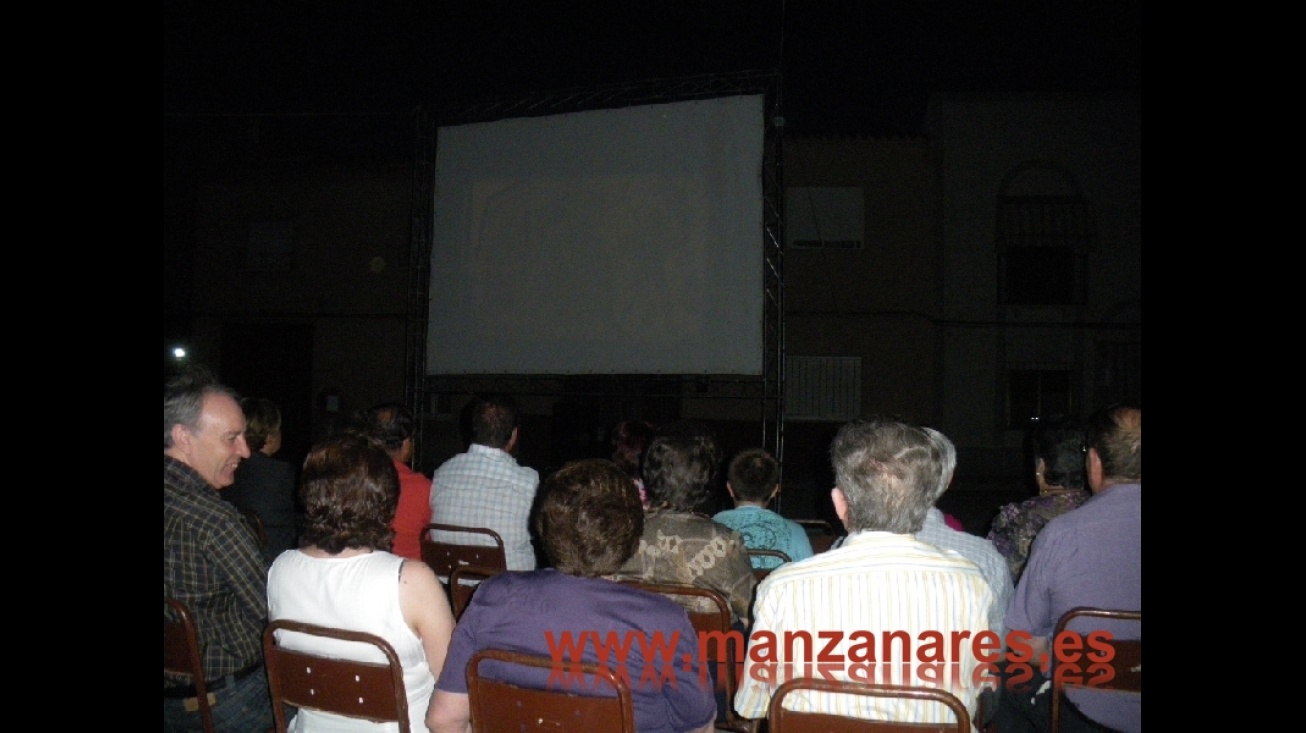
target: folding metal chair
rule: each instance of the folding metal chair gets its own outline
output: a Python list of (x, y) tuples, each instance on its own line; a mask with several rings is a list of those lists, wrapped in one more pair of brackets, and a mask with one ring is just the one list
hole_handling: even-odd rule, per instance
[(766, 557), (779, 559), (779, 563), (774, 567), (760, 567), (754, 563), (753, 566), (753, 574), (759, 583), (767, 577), (771, 571), (780, 565), (791, 561), (791, 558), (785, 553), (781, 551), (764, 549), (747, 549), (751, 561), (758, 558)]
[[(268, 624), (263, 635), (264, 656), (277, 733), (286, 733), (288, 723), (285, 712), (286, 705), (372, 721), (398, 723), (400, 733), (412, 733), (401, 662), (392, 646), (383, 638), (369, 633), (335, 628), (280, 618)], [(276, 633), (280, 631), (297, 633), (315, 637), (368, 644), (380, 651), (386, 661), (382, 663), (345, 659), (288, 648)]]
[[(955, 696), (945, 690), (923, 687), (871, 684), (860, 682), (819, 678), (795, 678), (782, 683), (772, 697), (768, 711), (768, 733), (829, 733), (834, 730), (843, 733), (971, 733), (970, 717), (966, 706)], [(799, 691), (807, 691), (938, 702), (947, 706), (955, 716), (954, 723), (923, 723), (874, 720), (827, 713), (791, 710), (783, 707), (784, 698)]]
[(630, 691), (624, 681), (605, 667), (577, 662), (576, 667), (591, 680), (598, 678), (606, 681), (616, 693), (611, 696), (590, 696), (559, 689), (535, 688), (483, 676), (481, 670), (482, 663), (488, 661), (540, 669), (551, 673), (555, 666), (553, 658), (497, 649), (483, 649), (473, 655), (467, 666), (467, 673), (472, 729), (475, 733), (546, 731), (550, 733), (636, 733), (633, 704)]
[[(685, 607), (690, 621), (701, 640), (703, 634), (720, 634), (725, 639), (731, 639), (731, 613), (728, 601), (721, 593), (711, 589), (686, 585), (630, 580), (622, 580), (624, 584), (671, 598)], [(758, 730), (760, 722), (747, 719), (737, 714), (732, 704), (738, 687), (738, 675), (744, 649), (735, 650), (735, 643), (746, 645), (746, 641), (740, 633), (738, 641), (705, 644), (706, 655), (701, 663), (715, 665), (717, 690), (724, 693), (726, 704), (724, 720), (716, 724), (716, 728), (746, 733), (753, 733)], [(739, 662), (733, 657), (739, 655)]]
[(459, 619), (471, 600), (473, 594), (480, 582), (485, 580), (502, 571), (501, 569), (470, 565), (465, 565), (454, 568), (449, 577), (449, 587), (452, 598), (452, 608), (455, 620)]
[(820, 553), (828, 550), (838, 538), (838, 534), (835, 528), (829, 521), (821, 519), (795, 519), (794, 521), (803, 527), (806, 531), (814, 553)]
[(214, 733), (214, 725), (211, 708), (211, 702), (203, 669), (203, 660), (199, 645), (198, 634), (194, 619), (188, 607), (178, 600), (164, 596), (164, 672), (189, 676), (196, 693), (197, 711), (200, 715), (205, 733)]
[[(1102, 680), (1091, 673), (1078, 678), (1090, 684), (1093, 689), (1115, 691), (1121, 694), (1132, 694), (1141, 695), (1141, 639), (1113, 639), (1107, 640), (1095, 640), (1095, 645), (1105, 644), (1113, 649), (1113, 657), (1109, 660), (1097, 662), (1090, 657), (1088, 665), (1100, 663), (1109, 665), (1112, 673), (1109, 680)], [(1141, 611), (1133, 611), (1080, 607), (1076, 607), (1063, 614), (1055, 628), (1054, 639), (1067, 629), (1069, 623), (1076, 618), (1095, 618), (1122, 621), (1137, 621), (1141, 626)], [(1054, 657), (1051, 669), (1053, 682), (1051, 706), (1051, 733), (1059, 733), (1066, 686), (1075, 686), (1066, 675), (1056, 675), (1058, 661)], [(1085, 656), (1096, 654), (1091, 650), (1085, 650)]]
[[(505, 545), (501, 536), (492, 529), (435, 523), (426, 525), (420, 540), (422, 560), (431, 567), (442, 581), (446, 582), (454, 569), (461, 566), (476, 566), (493, 569), (506, 570), (507, 566)], [(431, 531), (454, 532), (461, 533), (467, 538), (477, 535), (492, 538), (494, 545), (482, 545), (431, 539)]]

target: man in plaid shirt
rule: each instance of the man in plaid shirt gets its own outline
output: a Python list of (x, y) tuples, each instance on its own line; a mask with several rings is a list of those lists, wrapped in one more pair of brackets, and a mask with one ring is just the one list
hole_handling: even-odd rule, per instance
[[(266, 566), (254, 533), (236, 508), (219, 497), (218, 490), (232, 484), (238, 462), (250, 455), (244, 436), (245, 420), (236, 395), (200, 369), (168, 381), (164, 390), (164, 595), (183, 602), (195, 616), (213, 720), (218, 731), (265, 731), (274, 726), (261, 655), (261, 636), (267, 617)], [(202, 730), (193, 680), (164, 678), (164, 731)]]

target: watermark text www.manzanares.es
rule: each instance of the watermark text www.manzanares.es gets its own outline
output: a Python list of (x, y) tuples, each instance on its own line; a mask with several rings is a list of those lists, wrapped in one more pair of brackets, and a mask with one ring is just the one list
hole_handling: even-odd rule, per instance
[[(699, 677), (706, 681), (710, 665), (734, 663), (736, 678), (743, 675), (745, 656), (751, 664), (748, 673), (758, 681), (776, 685), (794, 677), (821, 677), (868, 682), (890, 682), (936, 686), (962, 684), (960, 661), (967, 651), (979, 662), (968, 673), (968, 687), (999, 683), (1000, 665), (1005, 662), (1006, 685), (1016, 688), (1032, 680), (1035, 664), (1047, 669), (1049, 660), (1046, 652), (1036, 659), (1031, 635), (1022, 631), (1009, 632), (1004, 646), (997, 633), (985, 630), (977, 633), (924, 631), (914, 637), (906, 631), (819, 631), (753, 632), (746, 642), (741, 631), (698, 633), (696, 656), (685, 651), (675, 660), (680, 633), (628, 631), (545, 633), (552, 662), (549, 686), (584, 684), (581, 664), (587, 658), (622, 679), (627, 685), (676, 684), (675, 665), (679, 663), (683, 672), (692, 671), (697, 660)], [(1112, 635), (1100, 629), (1086, 634), (1065, 630), (1051, 642), (1058, 678), (1071, 685), (1098, 687), (1114, 679)], [(639, 670), (631, 670), (629, 660), (633, 650), (644, 661)]]

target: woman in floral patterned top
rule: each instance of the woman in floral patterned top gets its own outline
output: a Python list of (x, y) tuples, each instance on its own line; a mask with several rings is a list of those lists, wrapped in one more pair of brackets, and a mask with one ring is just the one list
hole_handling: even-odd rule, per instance
[(1057, 415), (1036, 422), (1031, 434), (1034, 459), (1035, 481), (1038, 485), (1039, 495), (1023, 501), (1005, 505), (996, 514), (987, 537), (1007, 560), (1014, 580), (1018, 580), (1029, 555), (1034, 539), (1044, 526), (1055, 517), (1079, 507), (1092, 495), (1086, 488), (1084, 457), (1085, 432), (1082, 421), (1075, 416)]

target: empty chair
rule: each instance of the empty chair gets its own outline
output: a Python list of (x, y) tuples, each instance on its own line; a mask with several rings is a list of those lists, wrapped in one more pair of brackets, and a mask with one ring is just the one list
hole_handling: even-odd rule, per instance
[(508, 677), (510, 665), (540, 670), (534, 674), (542, 680), (548, 680), (556, 667), (553, 658), (491, 648), (478, 651), (471, 658), (467, 668), (468, 689), (472, 728), (475, 733), (547, 731), (553, 733), (636, 733), (634, 711), (630, 690), (621, 677), (598, 665), (577, 663), (573, 666), (585, 675), (584, 689), (593, 690), (597, 687), (595, 675), (615, 691), (612, 695), (583, 695), (549, 686), (547, 682), (538, 687), (512, 683), (501, 678), (483, 676), (483, 662), (491, 661), (500, 664), (500, 674)]
[[(959, 699), (947, 691), (934, 688), (875, 684), (820, 678), (795, 678), (782, 683), (772, 697), (768, 710), (768, 733), (828, 733), (835, 730), (841, 733), (970, 733), (971, 727), (969, 712)], [(828, 713), (791, 710), (783, 706), (785, 698), (791, 694), (803, 691), (834, 693), (872, 697), (935, 701), (947, 706), (956, 718), (952, 723), (919, 723), (864, 719)]]
[[(1115, 639), (1105, 640), (1098, 638), (1085, 648), (1084, 655), (1076, 663), (1081, 673), (1074, 675), (1058, 675), (1055, 670), (1060, 660), (1053, 659), (1053, 686), (1051, 708), (1051, 733), (1059, 733), (1063, 708), (1067, 703), (1064, 698), (1067, 687), (1086, 685), (1098, 690), (1108, 690), (1121, 695), (1141, 695), (1141, 639)], [(1078, 607), (1066, 612), (1059, 620), (1053, 636), (1054, 640), (1067, 629), (1070, 622), (1078, 618), (1093, 618), (1117, 621), (1141, 622), (1141, 611), (1131, 611)], [(1102, 655), (1096, 647), (1106, 644), (1115, 652), (1110, 660), (1099, 661)]]
[(214, 733), (214, 725), (211, 708), (211, 702), (206, 683), (197, 632), (193, 617), (186, 605), (174, 599), (164, 596), (164, 672), (188, 677), (191, 681), (205, 733)]
[[(446, 583), (454, 568), (470, 565), (502, 570), (507, 570), (505, 545), (501, 536), (491, 529), (432, 523), (426, 526), (421, 538), (421, 559)], [(440, 541), (431, 538), (431, 531), (458, 532), (468, 539), (477, 536), (488, 537), (494, 541), (494, 545), (481, 545), (465, 542)]]
[[(265, 662), (277, 733), (287, 732), (286, 705), (372, 721), (397, 723), (401, 733), (412, 733), (401, 662), (392, 646), (379, 636), (363, 632), (332, 628), (286, 619), (278, 619), (267, 625), (263, 639)], [(331, 657), (295, 650), (285, 646), (285, 638), (278, 639), (277, 632), (292, 632), (341, 641), (369, 645), (379, 652), (385, 662), (371, 662)]]
[(804, 527), (808, 534), (808, 538), (814, 553), (820, 553), (828, 550), (838, 538), (838, 533), (833, 525), (829, 521), (821, 519), (795, 519), (794, 521)]
[(453, 569), (449, 578), (449, 586), (452, 598), (452, 609), (455, 619), (461, 618), (462, 613), (470, 602), (473, 593), (480, 582), (489, 578), (503, 570), (472, 565), (463, 565)]
[(791, 562), (791, 558), (785, 553), (777, 550), (759, 549), (749, 549), (748, 553), (750, 557), (750, 561), (760, 557), (775, 558), (779, 560), (775, 567), (759, 567), (755, 562), (753, 568), (753, 572), (759, 583), (773, 570), (780, 565), (786, 563)]

